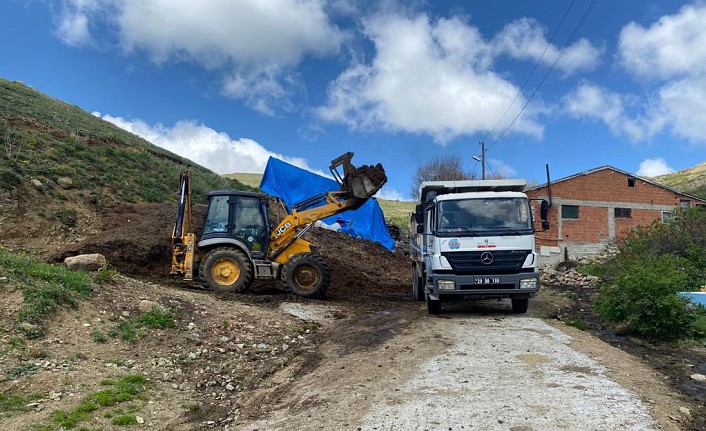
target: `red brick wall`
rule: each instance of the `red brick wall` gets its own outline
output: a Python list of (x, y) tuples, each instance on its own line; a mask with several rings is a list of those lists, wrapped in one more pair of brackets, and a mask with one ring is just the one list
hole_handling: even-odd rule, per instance
[[(606, 168), (552, 184), (552, 197), (567, 200), (594, 201), (616, 203), (666, 205), (677, 208), (681, 199), (691, 199), (691, 198), (636, 178), (634, 187), (628, 187), (628, 175), (609, 168)], [(555, 202), (549, 212), (550, 226), (549, 231), (542, 231), (539, 215), (539, 202), (533, 200), (537, 245), (558, 246), (560, 241), (583, 242), (603, 242), (609, 239), (609, 212), (614, 210), (607, 207), (579, 206), (579, 219), (575, 220), (566, 219), (562, 220), (562, 238), (558, 238), (559, 230), (560, 205)], [(632, 208), (631, 218), (614, 218), (616, 239), (622, 238), (635, 226), (648, 224), (655, 220), (661, 220), (661, 210), (643, 210)], [(548, 193), (546, 187), (527, 192), (529, 198), (547, 197)]]

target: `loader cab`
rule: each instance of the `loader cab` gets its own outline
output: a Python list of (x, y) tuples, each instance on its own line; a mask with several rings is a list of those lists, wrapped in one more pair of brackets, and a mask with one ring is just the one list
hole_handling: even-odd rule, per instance
[(253, 258), (261, 258), (265, 256), (269, 240), (269, 227), (267, 221), (267, 213), (265, 197), (259, 193), (231, 190), (211, 192), (207, 194), (208, 208), (204, 223), (200, 245), (205, 242), (209, 244), (217, 244), (221, 238), (222, 242), (237, 245), (248, 250)]

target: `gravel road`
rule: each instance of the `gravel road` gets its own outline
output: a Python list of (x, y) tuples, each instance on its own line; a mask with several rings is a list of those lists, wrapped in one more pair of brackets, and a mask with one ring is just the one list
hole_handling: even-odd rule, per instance
[[(286, 391), (265, 415), (242, 428), (249, 430), (503, 430), (517, 431), (546, 430), (663, 430), (654, 418), (654, 407), (610, 378), (611, 371), (590, 356), (574, 348), (574, 337), (536, 318), (505, 313), (495, 313), (480, 316), (466, 313), (450, 313), (437, 318), (424, 315), (421, 309), (412, 310), (418, 318), (410, 319), (410, 309), (375, 312), (333, 329), (322, 351), (325, 357), (309, 374), (292, 380)], [(646, 381), (645, 385), (660, 384)]]

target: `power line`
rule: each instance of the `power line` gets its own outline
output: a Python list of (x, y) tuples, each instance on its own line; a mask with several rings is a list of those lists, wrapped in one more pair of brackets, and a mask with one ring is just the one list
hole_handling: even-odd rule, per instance
[(565, 20), (568, 14), (572, 8), (576, 0), (572, 0), (570, 4), (564, 13), (559, 23), (551, 36), (540, 57), (538, 58), (530, 72), (520, 88), (518, 90), (513, 100), (489, 133), (492, 137), (493, 133), (505, 117), (514, 105), (532, 76), (543, 59), (547, 51)]
[(597, 3), (598, 0), (592, 0), (579, 22), (558, 55), (537, 86), (519, 112), (512, 121), (494, 141), (490, 144), (489, 148), (493, 146), (502, 139), (505, 134), (514, 124), (524, 111), (546, 80), (549, 75), (568, 48), (569, 46)]

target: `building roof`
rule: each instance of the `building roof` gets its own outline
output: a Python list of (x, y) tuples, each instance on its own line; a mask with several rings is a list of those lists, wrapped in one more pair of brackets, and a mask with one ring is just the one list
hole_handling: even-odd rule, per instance
[[(585, 171), (559, 179), (551, 181), (552, 184), (566, 181), (578, 177), (594, 173), (603, 170), (609, 169), (624, 175), (632, 177), (661, 188), (683, 196), (689, 197), (691, 199), (706, 202), (706, 200), (672, 188), (648, 178), (636, 175), (609, 165), (606, 165)], [(536, 190), (547, 187), (547, 183), (527, 188), (526, 192)]]

